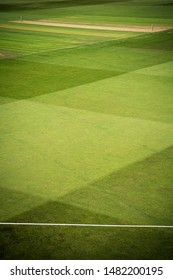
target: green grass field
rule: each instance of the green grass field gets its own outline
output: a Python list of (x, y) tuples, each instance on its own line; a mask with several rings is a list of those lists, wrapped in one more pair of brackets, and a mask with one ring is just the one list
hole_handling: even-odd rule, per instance
[[(0, 137), (1, 145), (0, 174), (0, 222), (33, 223), (96, 224), (121, 225), (148, 225), (173, 226), (173, 48), (173, 29), (162, 32), (148, 33), (67, 28), (15, 23), (10, 21), (21, 19), (36, 20), (47, 19), (70, 23), (79, 23), (133, 26), (173, 26), (173, 0), (137, 0), (133, 1), (79, 0), (54, 1), (42, 0), (0, 0), (0, 74), (1, 78), (0, 105), (1, 130)], [(0, 224), (0, 259), (164, 259), (173, 259), (173, 228), (132, 228), (24, 226)]]

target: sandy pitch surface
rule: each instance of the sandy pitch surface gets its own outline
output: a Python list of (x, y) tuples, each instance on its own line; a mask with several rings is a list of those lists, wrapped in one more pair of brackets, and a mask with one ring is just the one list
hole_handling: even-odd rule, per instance
[(12, 22), (24, 24), (40, 25), (45, 26), (51, 26), (69, 28), (88, 29), (99, 30), (116, 31), (120, 31), (139, 32), (157, 32), (173, 29), (173, 27), (169, 26), (170, 27), (162, 26), (119, 26), (113, 26), (95, 25), (78, 24), (66, 23), (61, 23), (58, 21), (46, 20), (34, 21), (26, 20), (22, 20), (20, 21), (10, 21)]

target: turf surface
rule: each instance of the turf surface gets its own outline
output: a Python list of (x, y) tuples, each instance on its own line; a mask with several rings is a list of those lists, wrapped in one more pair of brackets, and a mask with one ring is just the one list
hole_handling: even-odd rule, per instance
[[(16, 24), (8, 21), (21, 18), (21, 11), (24, 18), (32, 20), (49, 19), (59, 19), (64, 22), (76, 22), (140, 25), (156, 24), (172, 25), (173, 1), (156, 0), (148, 1), (35, 1), (0, 1), (0, 39), (1, 43), (0, 58), (1, 92), (0, 102), (1, 134), (1, 154), (0, 169), (1, 175), (0, 222), (78, 223), (160, 225), (173, 226), (173, 178), (172, 171), (173, 149), (173, 114), (172, 110), (173, 64), (173, 30), (148, 34), (128, 32), (85, 30)], [(173, 229), (159, 228), (155, 229), (113, 228), (81, 228), (6, 226), (0, 225), (0, 259), (173, 259)]]

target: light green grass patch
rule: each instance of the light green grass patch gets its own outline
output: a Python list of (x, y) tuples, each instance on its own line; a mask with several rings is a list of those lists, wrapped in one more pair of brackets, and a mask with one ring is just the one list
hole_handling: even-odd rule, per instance
[(0, 96), (0, 105), (8, 103), (17, 101), (18, 100), (14, 98), (4, 97)]
[(173, 61), (168, 61), (170, 62), (161, 63), (163, 64), (156, 65), (149, 67), (144, 68), (140, 70), (137, 70), (136, 73), (148, 75), (152, 76), (156, 76), (171, 77), (169, 78), (173, 77)]
[(52, 104), (60, 106), (66, 106), (70, 108), (74, 108), (81, 109), (126, 117), (132, 117), (142, 119), (153, 120), (161, 122), (172, 122), (172, 90), (173, 84), (172, 77), (160, 77), (141, 74), (131, 72), (131, 73), (124, 74), (114, 77), (69, 89), (32, 99), (47, 104)]
[(147, 157), (168, 147), (172, 144), (172, 126), (168, 124), (147, 121), (130, 118), (124, 118), (78, 110), (27, 101), (20, 101), (1, 106), (1, 145), (3, 148), (1, 162), (1, 186), (12, 189), (32, 194), (32, 193), (52, 199), (57, 199), (75, 189), (80, 188), (93, 181), (103, 177), (114, 171)]

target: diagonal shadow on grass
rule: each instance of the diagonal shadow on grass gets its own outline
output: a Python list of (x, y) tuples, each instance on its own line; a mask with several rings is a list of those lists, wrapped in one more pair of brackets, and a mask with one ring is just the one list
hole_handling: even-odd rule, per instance
[(120, 74), (121, 73), (117, 71), (99, 70), (75, 67), (69, 67), (57, 65), (51, 65), (44, 63), (21, 61), (17, 60), (13, 61), (11, 60), (7, 61), (1, 61), (1, 67), (0, 71), (2, 75), (1, 88), (1, 96), (17, 99), (25, 99), (45, 94), (52, 92), (61, 90), (96, 81), (100, 80)]
[[(120, 220), (110, 217), (106, 215), (101, 215), (92, 211), (57, 201), (49, 201), (45, 202), (43, 199), (36, 196), (31, 196), (18, 192), (13, 191), (13, 199), (11, 195), (12, 209), (13, 207), (13, 203), (20, 204), (22, 205), (15, 205), (21, 210), (23, 206), (23, 211), (23, 212), (18, 215), (13, 215), (13, 217), (9, 219), (7, 218), (3, 221), (12, 222), (16, 222), (23, 223), (21, 222), (32, 223), (43, 223), (45, 222), (50, 223), (75, 223), (77, 224), (82, 223), (87, 224), (92, 223), (96, 223), (96, 222), (100, 224), (105, 223), (110, 223), (119, 224)], [(29, 201), (31, 210), (24, 210), (25, 209), (29, 208)], [(21, 200), (22, 196), (25, 202), (22, 203)], [(8, 189), (7, 194), (12, 195)], [(8, 196), (8, 203), (10, 200)], [(27, 201), (28, 205), (25, 205)]]
[[(86, 187), (76, 190), (62, 198), (62, 201), (81, 208), (94, 211), (98, 213), (114, 217), (125, 224), (148, 224), (173, 225), (173, 203), (172, 199), (173, 195), (173, 190), (172, 186), (173, 182), (172, 168), (173, 160), (173, 147), (170, 147), (159, 153), (156, 153), (142, 161), (130, 165), (95, 182), (93, 182)], [(149, 149), (146, 145), (145, 149)]]
[[(150, 157), (145, 160), (132, 165), (96, 182), (65, 197), (60, 201), (45, 202), (39, 206), (35, 206), (30, 210), (18, 215), (9, 220), (11, 222), (43, 222), (88, 223), (124, 223), (132, 218), (136, 222), (138, 218), (147, 220), (149, 218), (151, 222), (172, 222), (172, 156), (173, 148), (171, 147)], [(173, 231), (166, 229), (122, 229), (100, 228), (64, 228), (60, 227), (54, 228), (50, 227), (0, 226), (0, 258), (3, 259), (172, 259), (173, 255)], [(19, 203), (16, 196), (13, 193), (13, 198)], [(146, 212), (149, 211), (150, 218)]]
[(172, 200), (173, 194), (172, 184), (173, 180), (172, 170), (173, 154), (173, 147), (169, 147), (163, 151), (155, 154), (143, 160), (130, 165), (96, 181), (82, 187), (74, 191), (68, 193), (67, 195), (52, 199), (35, 195), (28, 194), (6, 188), (1, 188), (1, 221), (17, 222), (54, 223), (70, 223), (111, 224), (128, 224), (173, 225), (173, 204)]
[[(12, 226), (4, 226), (0, 225), (0, 259), (99, 259), (171, 259), (173, 246), (172, 237), (172, 231), (164, 229), (128, 229), (96, 228), (54, 227)], [(57, 202), (49, 202), (39, 207), (37, 207), (14, 218), (13, 221), (38, 221), (45, 219), (50, 222), (55, 220), (58, 216), (60, 222), (62, 220), (68, 222), (72, 220), (76, 222), (91, 222), (96, 220), (102, 222), (106, 221), (119, 222), (103, 215), (93, 213), (89, 211), (80, 208)]]
[[(7, 210), (8, 214), (3, 217), (1, 214), (1, 220), (14, 222), (57, 223), (87, 223), (110, 224), (138, 224), (173, 225), (173, 218), (172, 214), (173, 208), (172, 198), (173, 194), (172, 184), (173, 180), (172, 170), (173, 152), (173, 147), (170, 147), (159, 153), (156, 153), (142, 161), (130, 165), (126, 167), (77, 190), (66, 195), (53, 200), (30, 195), (3, 188), (1, 190), (1, 196), (3, 200), (1, 204), (1, 208), (2, 212)], [(10, 213), (10, 207), (12, 210)]]
[(1, 222), (5, 220), (10, 220), (12, 217), (20, 215), (24, 212), (30, 211), (33, 208), (39, 207), (41, 205), (46, 203), (48, 199), (46, 199), (41, 196), (33, 194), (33, 195), (9, 188), (4, 186), (5, 187), (0, 187), (1, 198), (0, 199), (0, 220)]

